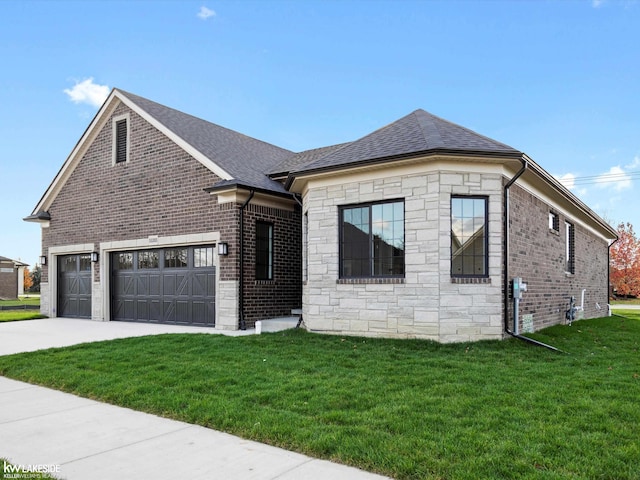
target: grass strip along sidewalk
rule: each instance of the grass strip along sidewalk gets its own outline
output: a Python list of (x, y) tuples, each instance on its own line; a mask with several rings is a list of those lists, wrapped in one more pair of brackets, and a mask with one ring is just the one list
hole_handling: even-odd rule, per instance
[(79, 395), (220, 430), (325, 459), (341, 462), (401, 479), (515, 479), (590, 478), (637, 479), (640, 468), (640, 311), (623, 311), (621, 316), (576, 322), (571, 326), (556, 326), (531, 336), (569, 353), (562, 354), (515, 340), (443, 345), (426, 341), (371, 339), (310, 334), (300, 330), (245, 337), (202, 335), (166, 335), (127, 339), (0, 357), (0, 374)]

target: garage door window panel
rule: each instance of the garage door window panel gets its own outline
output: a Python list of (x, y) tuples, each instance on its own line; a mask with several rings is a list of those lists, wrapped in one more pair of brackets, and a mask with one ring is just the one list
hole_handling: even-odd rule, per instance
[(194, 249), (194, 268), (213, 267), (214, 265), (214, 251), (213, 247), (198, 247)]
[(187, 261), (187, 248), (174, 248), (172, 249), (166, 249), (164, 257), (165, 264), (164, 265), (165, 268), (186, 268), (188, 264)]
[(142, 251), (138, 253), (138, 269), (155, 269), (159, 268), (159, 255), (157, 251)]

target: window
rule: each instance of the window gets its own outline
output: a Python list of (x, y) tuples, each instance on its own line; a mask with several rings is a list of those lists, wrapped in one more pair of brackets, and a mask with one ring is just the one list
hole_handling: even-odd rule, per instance
[(112, 160), (114, 165), (120, 163), (124, 163), (128, 161), (129, 157), (129, 115), (124, 115), (113, 118), (113, 127), (112, 131), (113, 137)]
[(82, 271), (90, 271), (91, 269), (91, 259), (90, 255), (80, 255), (79, 258), (79, 270)]
[(555, 231), (555, 232), (559, 232), (560, 226), (559, 216), (557, 213), (553, 212), (549, 212), (549, 229)]
[(138, 253), (138, 269), (154, 269), (159, 267), (159, 256), (157, 251), (142, 251)]
[(575, 274), (575, 229), (574, 225), (568, 222), (565, 222), (566, 230), (566, 272), (571, 274)]
[(214, 266), (214, 247), (195, 247), (194, 250), (194, 267), (199, 268), (206, 267), (210, 267)]
[(256, 280), (273, 280), (273, 224), (259, 221), (256, 224)]
[(64, 272), (76, 272), (77, 268), (77, 257), (75, 256), (68, 256), (63, 260), (61, 270)]
[(451, 275), (457, 277), (488, 277), (488, 263), (487, 208), (487, 197), (472, 197), (452, 196), (451, 201)]
[(116, 268), (119, 270), (133, 270), (133, 252), (125, 252), (117, 254)]
[(171, 249), (166, 249), (164, 257), (165, 257), (165, 268), (183, 268), (187, 266), (187, 248), (173, 248)]
[(394, 202), (375, 203), (339, 208), (340, 234), (340, 278), (385, 277), (403, 277), (405, 272), (405, 261), (404, 251), (405, 247), (404, 224), (404, 201), (392, 201)]

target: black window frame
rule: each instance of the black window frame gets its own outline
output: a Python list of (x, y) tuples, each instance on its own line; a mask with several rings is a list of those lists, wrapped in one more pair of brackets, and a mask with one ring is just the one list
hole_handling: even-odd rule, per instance
[[(489, 225), (489, 197), (482, 195), (451, 195), (450, 204), (450, 219), (451, 223), (450, 242), (450, 273), (452, 278), (489, 278), (489, 233), (488, 229)], [(483, 258), (483, 273), (464, 273), (465, 267), (462, 263), (462, 273), (454, 272), (456, 256), (454, 256), (454, 208), (454, 200), (483, 200), (484, 204), (483, 238), (482, 251), (482, 255), (474, 254), (462, 256), (462, 262), (467, 258), (471, 258), (475, 267), (476, 258), (482, 256)], [(476, 218), (474, 217), (463, 217), (461, 218)], [(471, 238), (475, 235), (471, 235)]]
[(569, 221), (565, 221), (566, 236), (565, 237), (565, 272), (571, 274), (575, 274), (575, 225)]
[(274, 223), (257, 220), (255, 226), (255, 276), (256, 280), (274, 280)]
[[(339, 206), (338, 210), (339, 224), (339, 279), (372, 279), (405, 278), (406, 272), (406, 219), (405, 202), (404, 198), (398, 199), (396, 198), (382, 201), (361, 203)], [(350, 274), (346, 272), (345, 261), (349, 260), (353, 260), (353, 257), (347, 258), (347, 243), (352, 244), (357, 242), (348, 242), (345, 240), (344, 211), (349, 210), (364, 209), (368, 207), (368, 232), (362, 232), (369, 236), (366, 240), (368, 247), (366, 259), (360, 256), (360, 260), (366, 260), (368, 268), (366, 273), (359, 272)], [(383, 243), (391, 247), (391, 252), (399, 251), (402, 255), (396, 255), (380, 257), (376, 257), (376, 236), (374, 232), (373, 209), (372, 207), (387, 204), (396, 204), (401, 205), (402, 213), (402, 249), (383, 241)], [(376, 265), (380, 266), (384, 259), (387, 259), (392, 271), (387, 274), (376, 272)], [(399, 267), (400, 273), (393, 271)], [(402, 260), (399, 262), (395, 261), (398, 257)], [(391, 219), (391, 221), (400, 221)]]

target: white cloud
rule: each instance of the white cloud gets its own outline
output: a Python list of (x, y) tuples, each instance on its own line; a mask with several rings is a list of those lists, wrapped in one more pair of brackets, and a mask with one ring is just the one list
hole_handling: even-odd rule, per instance
[(204, 6), (201, 6), (200, 10), (197, 14), (197, 15), (200, 19), (205, 20), (211, 17), (216, 15), (216, 12)]
[(567, 173), (561, 176), (555, 175), (553, 176), (564, 186), (575, 194), (582, 197), (586, 195), (587, 191), (587, 188), (578, 188), (576, 185), (576, 176), (571, 173)]
[(632, 186), (632, 181), (630, 176), (619, 166), (614, 166), (607, 172), (596, 177), (595, 181), (597, 186), (601, 188), (605, 188), (610, 187), (617, 192), (624, 190)]
[(633, 162), (632, 162), (624, 167), (625, 169), (629, 170), (633, 170), (639, 168), (640, 168), (640, 156), (635, 156)]
[(101, 85), (94, 83), (93, 77), (91, 77), (75, 84), (72, 88), (63, 90), (66, 93), (71, 101), (77, 104), (84, 103), (96, 107), (100, 107), (109, 95), (110, 89), (107, 85)]
[(593, 8), (597, 8), (601, 7), (604, 2), (604, 0), (592, 0), (592, 6)]

